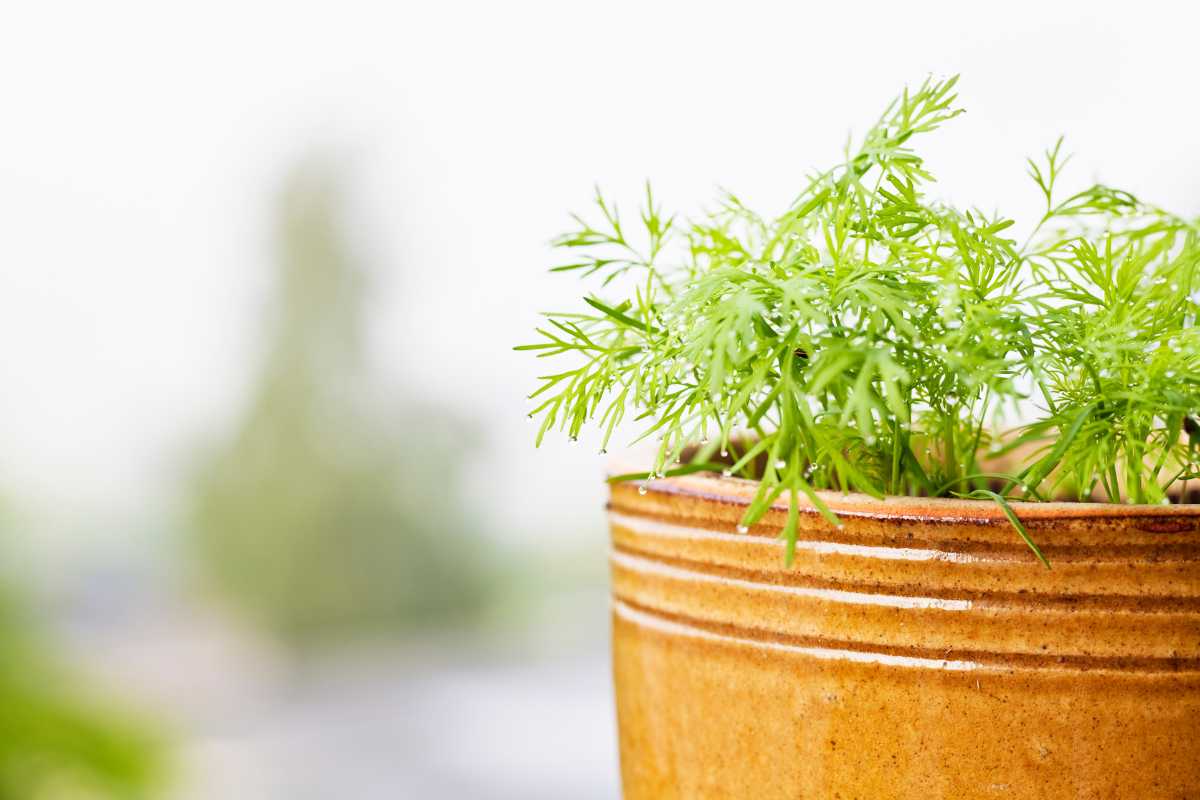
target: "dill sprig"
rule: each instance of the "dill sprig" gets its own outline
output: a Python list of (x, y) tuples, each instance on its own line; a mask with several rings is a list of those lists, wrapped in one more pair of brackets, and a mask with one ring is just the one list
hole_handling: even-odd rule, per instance
[[(806, 498), (833, 524), (840, 524), (816, 490), (860, 491), (872, 495), (970, 496), (994, 499), (1039, 556), (1008, 500), (1063, 498), (1160, 503), (1196, 475), (1200, 425), (1200, 341), (1194, 327), (1200, 304), (1200, 224), (1144, 203), (1126, 191), (1098, 184), (1063, 197), (1058, 184), (1065, 163), (1061, 140), (1028, 168), (1046, 208), (1021, 245), (1011, 237), (1014, 220), (929, 199), (927, 189), (934, 179), (911, 143), (959, 115), (953, 79), (927, 82), (895, 99), (841, 164), (814, 175), (781, 217), (765, 219), (725, 192), (711, 211), (688, 221), (663, 213), (648, 184), (637, 224), (628, 228), (615, 207), (597, 191), (597, 214), (553, 242), (573, 255), (554, 271), (576, 271), (598, 282), (579, 312), (546, 314), (538, 342), (516, 348), (545, 357), (573, 356), (563, 370), (542, 376), (531, 417), (540, 417), (538, 444), (549, 429), (562, 429), (574, 440), (589, 423), (599, 426), (604, 449), (617, 426), (631, 415), (659, 445), (651, 478), (723, 464), (724, 472), (760, 482), (741, 524), (752, 525), (782, 495), (791, 503), (784, 534), (793, 552), (799, 499)], [(1006, 432), (1005, 419), (1024, 420)]]

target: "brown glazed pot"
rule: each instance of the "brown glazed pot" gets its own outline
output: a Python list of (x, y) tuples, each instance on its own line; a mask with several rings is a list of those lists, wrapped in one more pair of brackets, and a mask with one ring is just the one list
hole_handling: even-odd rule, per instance
[(786, 509), (774, 509), (745, 535), (735, 529), (756, 484), (701, 474), (655, 481), (640, 495), (637, 482), (613, 486), (611, 501), (614, 664), (623, 786), (625, 800), (718, 798), (846, 800), (1200, 798), (1200, 506), (1128, 506), (1097, 504), (1013, 504), (1054, 567), (1042, 568), (995, 506), (986, 502), (827, 495), (845, 525), (839, 530), (810, 510), (802, 514), (794, 567), (786, 568), (780, 539)]

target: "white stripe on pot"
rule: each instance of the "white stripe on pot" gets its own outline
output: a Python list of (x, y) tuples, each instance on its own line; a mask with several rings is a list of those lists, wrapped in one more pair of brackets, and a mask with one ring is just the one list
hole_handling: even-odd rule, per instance
[(631, 623), (665, 634), (695, 638), (763, 649), (787, 652), (827, 660), (841, 660), (890, 666), (909, 667), (955, 671), (969, 671), (977, 669), (981, 666), (973, 662), (958, 660), (943, 660), (840, 649), (813, 647), (729, 636), (658, 617), (638, 610), (618, 600), (613, 600), (613, 611), (620, 617)]
[(867, 593), (749, 581), (742, 579), (710, 574), (678, 567), (650, 559), (613, 550), (609, 558), (614, 565), (637, 573), (687, 581), (710, 583), (726, 587), (768, 592), (828, 601), (861, 605), (869, 605), (908, 609), (934, 609), (952, 611), (969, 611), (973, 605), (971, 600), (934, 598)]
[[(610, 511), (609, 516), (610, 522), (638, 533), (666, 538), (682, 539), (700, 541), (723, 541), (783, 548), (786, 543), (782, 538), (753, 536), (691, 527)], [(796, 549), (824, 555), (846, 555), (888, 560), (919, 561), (937, 560), (958, 563), (973, 562), (979, 560), (971, 555), (929, 549), (858, 545), (826, 541), (797, 540)]]

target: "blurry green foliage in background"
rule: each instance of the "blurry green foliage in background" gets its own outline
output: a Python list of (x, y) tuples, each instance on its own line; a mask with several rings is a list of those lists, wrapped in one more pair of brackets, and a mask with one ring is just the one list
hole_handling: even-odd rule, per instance
[(402, 632), (423, 626), (440, 627), (469, 619), (480, 610), (489, 592), (487, 557), (460, 495), (460, 472), (470, 444), (460, 424), (432, 406), (410, 398), (381, 397), (366, 368), (363, 344), (367, 274), (349, 255), (341, 238), (339, 195), (327, 171), (310, 167), (297, 170), (281, 194), (278, 267), (264, 360), (246, 410), (229, 442), (208, 456), (196, 481), (192, 521), (200, 558), (211, 585), (255, 621), (297, 648), (322, 644), (358, 634)]
[(164, 775), (164, 744), (146, 724), (81, 687), (81, 681), (38, 635), (34, 621), (21, 603), (12, 576), (0, 575), (0, 800), (131, 800), (153, 796)]

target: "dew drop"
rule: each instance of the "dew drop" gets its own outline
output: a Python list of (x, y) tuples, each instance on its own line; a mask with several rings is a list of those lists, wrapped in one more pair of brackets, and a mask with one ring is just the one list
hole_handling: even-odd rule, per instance
[(731, 469), (724, 469), (722, 472), (723, 477), (727, 478), (732, 477), (733, 473)]
[(737, 527), (737, 532), (740, 534), (745, 534), (749, 532), (749, 527), (743, 524), (739, 524)]
[(639, 495), (646, 495), (648, 491), (647, 487), (643, 485), (639, 486), (638, 491)]
[(728, 456), (728, 452), (726, 449), (722, 449), (720, 452), (721, 457), (726, 457)]
[(786, 468), (787, 463), (784, 459), (780, 459), (775, 462), (775, 466), (777, 470), (781, 470)]

